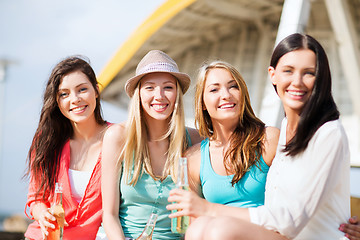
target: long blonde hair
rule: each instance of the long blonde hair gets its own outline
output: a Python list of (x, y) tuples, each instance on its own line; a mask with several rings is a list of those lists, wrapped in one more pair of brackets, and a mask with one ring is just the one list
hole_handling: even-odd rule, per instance
[(255, 164), (260, 167), (259, 161), (263, 150), (263, 141), (265, 137), (265, 124), (260, 119), (256, 117), (251, 106), (250, 99), (246, 84), (240, 73), (230, 64), (222, 61), (214, 61), (208, 64), (205, 64), (200, 68), (198, 76), (195, 97), (195, 123), (199, 130), (200, 135), (212, 139), (216, 139), (216, 132), (214, 132), (212, 121), (209, 114), (205, 108), (204, 99), (204, 88), (208, 72), (213, 69), (220, 68), (227, 70), (232, 76), (236, 82), (241, 92), (241, 108), (239, 118), (239, 123), (230, 138), (230, 144), (224, 156), (224, 165), (227, 171), (233, 170), (234, 174), (232, 181), (233, 185), (239, 181), (242, 176), (246, 173), (251, 166)]
[[(126, 130), (125, 144), (119, 160), (124, 159), (123, 169), (129, 185), (135, 186), (140, 176), (141, 176), (145, 170), (152, 178), (156, 179), (157, 178), (153, 172), (151, 165), (149, 148), (148, 147), (148, 127), (144, 121), (143, 110), (141, 106), (140, 91), (140, 84), (138, 84), (134, 92), (129, 108), (129, 113)], [(177, 94), (174, 109), (169, 122), (169, 127), (167, 131), (160, 140), (165, 139), (169, 139), (169, 148), (167, 154), (167, 158), (163, 172), (163, 177), (170, 175), (175, 182), (176, 176), (176, 169), (179, 159), (187, 147), (185, 128), (183, 101), (183, 94), (178, 80), (176, 83), (177, 90)]]

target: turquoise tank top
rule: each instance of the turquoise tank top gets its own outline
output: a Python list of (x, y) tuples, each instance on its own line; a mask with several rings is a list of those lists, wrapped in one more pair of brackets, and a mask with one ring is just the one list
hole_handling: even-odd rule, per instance
[(206, 139), (201, 142), (201, 160), (200, 177), (202, 192), (205, 198), (210, 202), (239, 207), (256, 207), (264, 204), (264, 196), (266, 179), (269, 168), (261, 156), (260, 161), (260, 168), (254, 165), (249, 170), (233, 187), (231, 181), (234, 175), (223, 176), (216, 173), (211, 166), (209, 150), (209, 139)]
[[(172, 239), (181, 239), (182, 235), (173, 233), (171, 231), (171, 219), (167, 216), (172, 212), (166, 209), (166, 207), (169, 203), (168, 201), (169, 191), (175, 188), (175, 184), (169, 175), (164, 181), (155, 180), (145, 171), (138, 180), (136, 186), (128, 185), (124, 174), (121, 174), (120, 185), (120, 189), (121, 195), (120, 199), (119, 216), (120, 220), (125, 236), (136, 239), (142, 232), (152, 212), (157, 213), (158, 216), (153, 234), (153, 239), (165, 240)], [(188, 132), (186, 129), (186, 136), (189, 146), (191, 146), (191, 140)]]
[(152, 212), (158, 213), (158, 217), (153, 234), (153, 239), (180, 239), (181, 235), (172, 233), (171, 230), (171, 220), (168, 216), (171, 212), (165, 208), (169, 203), (167, 200), (171, 189), (175, 188), (175, 185), (170, 175), (163, 181), (153, 179), (148, 173), (144, 172), (142, 176), (138, 180), (137, 184), (133, 186), (127, 184), (126, 177), (122, 173), (120, 187), (121, 195), (121, 199), (119, 211), (119, 217), (125, 236), (136, 239), (142, 232)]

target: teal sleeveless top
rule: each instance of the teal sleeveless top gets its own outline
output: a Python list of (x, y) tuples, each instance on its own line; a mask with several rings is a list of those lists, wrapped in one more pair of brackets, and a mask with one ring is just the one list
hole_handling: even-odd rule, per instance
[(153, 235), (153, 239), (180, 239), (181, 235), (172, 233), (171, 230), (171, 220), (168, 216), (171, 212), (165, 208), (169, 203), (168, 201), (169, 191), (176, 187), (170, 175), (164, 181), (155, 180), (145, 171), (138, 180), (137, 184), (133, 186), (127, 184), (126, 177), (122, 174), (120, 183), (121, 199), (119, 211), (119, 217), (125, 236), (136, 239), (142, 232), (152, 212), (158, 213), (158, 216)]
[[(125, 236), (136, 239), (142, 232), (152, 212), (157, 213), (158, 216), (152, 238), (162, 240), (175, 239), (181, 239), (182, 235), (173, 233), (171, 231), (171, 219), (167, 216), (172, 212), (166, 209), (166, 207), (169, 203), (168, 201), (169, 191), (175, 188), (175, 184), (170, 176), (167, 176), (165, 180), (162, 181), (153, 179), (145, 170), (142, 175), (138, 180), (135, 186), (129, 185), (127, 183), (126, 177), (122, 173), (120, 180), (120, 190), (121, 194), (120, 198), (119, 217)], [(191, 138), (186, 130), (186, 135), (189, 146), (191, 146)]]
[(254, 164), (245, 175), (232, 187), (231, 181), (234, 175), (223, 176), (216, 173), (211, 166), (209, 150), (209, 139), (206, 139), (201, 142), (201, 157), (200, 178), (203, 196), (210, 202), (239, 207), (256, 207), (264, 204), (264, 196), (266, 179), (269, 168), (261, 156), (260, 161), (260, 168)]

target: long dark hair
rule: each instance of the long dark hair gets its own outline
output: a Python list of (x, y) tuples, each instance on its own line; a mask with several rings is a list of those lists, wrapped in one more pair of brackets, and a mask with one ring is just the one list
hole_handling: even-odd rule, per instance
[[(67, 140), (72, 137), (74, 132), (70, 120), (63, 115), (60, 110), (57, 102), (59, 86), (63, 77), (76, 71), (80, 71), (85, 74), (99, 96), (96, 76), (87, 59), (82, 56), (71, 56), (58, 63), (53, 69), (47, 83), (43, 98), (43, 104), (37, 129), (33, 138), (32, 144), (29, 150), (27, 159), (28, 165), (26, 175), (32, 177), (38, 187), (36, 196), (42, 193), (43, 200), (48, 197), (49, 192), (53, 192), (59, 169), (62, 148)], [(104, 124), (105, 122), (102, 117), (100, 101), (100, 97), (96, 98), (96, 106), (94, 111), (95, 119), (98, 124)]]
[(293, 156), (304, 151), (315, 132), (326, 122), (338, 119), (340, 114), (334, 101), (331, 89), (331, 75), (328, 60), (325, 52), (323, 48), (317, 40), (310, 36), (297, 33), (290, 35), (281, 41), (274, 50), (269, 65), (275, 69), (280, 58), (287, 53), (297, 50), (304, 49), (308, 49), (314, 52), (316, 57), (316, 62), (315, 83), (310, 97), (305, 105), (301, 114), (295, 136), (287, 143), (284, 150), (288, 155)]
[(224, 156), (224, 165), (227, 171), (234, 169), (234, 175), (231, 181), (232, 185), (236, 184), (249, 169), (251, 166), (255, 165), (260, 168), (260, 158), (263, 152), (263, 141), (265, 137), (265, 124), (260, 119), (256, 117), (251, 106), (249, 94), (245, 81), (235, 67), (226, 62), (220, 61), (214, 61), (208, 64), (205, 64), (200, 68), (196, 87), (195, 100), (195, 121), (201, 135), (205, 137), (214, 138), (216, 137), (210, 116), (205, 107), (203, 96), (204, 96), (204, 89), (207, 75), (210, 70), (219, 68), (228, 71), (232, 76), (236, 82), (241, 92), (241, 111), (238, 124), (235, 129), (230, 138), (230, 144)]

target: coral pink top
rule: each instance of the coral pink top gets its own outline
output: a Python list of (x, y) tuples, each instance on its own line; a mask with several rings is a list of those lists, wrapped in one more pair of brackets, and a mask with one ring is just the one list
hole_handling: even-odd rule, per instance
[[(70, 141), (68, 140), (63, 147), (61, 156), (59, 173), (58, 178), (58, 182), (62, 183), (63, 191), (62, 198), (63, 196), (63, 205), (65, 212), (65, 220), (70, 225), (64, 228), (63, 240), (71, 240), (75, 239), (79, 240), (86, 239), (95, 239), (99, 227), (101, 223), (102, 217), (101, 181), (101, 152), (97, 162), (93, 170), (88, 184), (83, 197), (79, 203), (72, 197), (68, 172), (70, 161)], [(42, 235), (40, 227), (37, 221), (34, 221), (28, 228), (25, 234), (25, 237), (36, 240), (42, 239)], [(25, 214), (28, 206), (29, 208), (35, 201), (35, 194), (37, 190), (37, 187), (32, 177), (29, 186), (28, 198), (25, 209)], [(50, 206), (50, 202), (49, 200), (44, 203)], [(42, 193), (38, 197), (42, 198)]]

